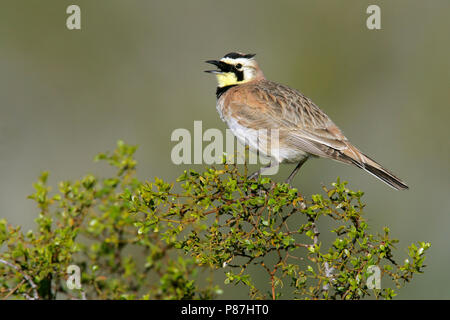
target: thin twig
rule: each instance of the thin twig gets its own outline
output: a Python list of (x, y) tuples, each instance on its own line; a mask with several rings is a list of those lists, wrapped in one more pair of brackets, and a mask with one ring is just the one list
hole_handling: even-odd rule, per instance
[(36, 300), (40, 299), (37, 289), (38, 289), (37, 285), (34, 283), (30, 276), (29, 276), (17, 266), (5, 260), (0, 258), (0, 263), (2, 263), (14, 269), (24, 277), (33, 289), (33, 297), (30, 296), (24, 293), (24, 296), (29, 300)]
[(8, 294), (4, 297), (1, 299), (5, 300), (15, 292), (25, 281), (25, 279), (22, 279), (22, 281), (18, 283), (18, 285), (14, 288), (8, 292)]
[[(314, 240), (314, 246), (316, 246), (318, 244), (319, 240), (319, 234), (320, 234), (314, 219), (311, 218), (310, 220), (312, 223), (312, 224), (314, 235), (313, 242)], [(334, 268), (330, 268), (328, 262), (325, 261), (324, 264), (325, 271), (325, 275), (329, 280), (330, 282), (334, 280), (333, 274)], [(328, 291), (329, 289), (329, 283), (326, 284), (322, 286), (324, 291)]]

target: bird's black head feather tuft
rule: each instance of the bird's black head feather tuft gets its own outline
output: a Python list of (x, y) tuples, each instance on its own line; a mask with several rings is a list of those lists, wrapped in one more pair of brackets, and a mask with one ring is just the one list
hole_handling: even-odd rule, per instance
[(245, 54), (236, 52), (232, 52), (227, 54), (223, 57), (226, 58), (236, 59), (239, 58), (245, 58), (250, 59), (254, 57), (256, 55), (254, 54)]

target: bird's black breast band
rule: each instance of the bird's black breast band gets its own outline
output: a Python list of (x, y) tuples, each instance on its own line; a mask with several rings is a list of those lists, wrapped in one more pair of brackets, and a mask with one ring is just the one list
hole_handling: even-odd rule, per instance
[(218, 100), (221, 96), (223, 94), (231, 88), (237, 85), (228, 85), (230, 86), (218, 87), (217, 86), (216, 95), (216, 96)]

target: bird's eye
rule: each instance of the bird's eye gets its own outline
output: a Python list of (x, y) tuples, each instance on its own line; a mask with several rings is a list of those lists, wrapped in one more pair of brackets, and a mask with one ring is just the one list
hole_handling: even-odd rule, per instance
[(241, 69), (242, 68), (242, 64), (238, 63), (238, 65), (237, 63), (235, 67), (237, 68), (235, 69)]

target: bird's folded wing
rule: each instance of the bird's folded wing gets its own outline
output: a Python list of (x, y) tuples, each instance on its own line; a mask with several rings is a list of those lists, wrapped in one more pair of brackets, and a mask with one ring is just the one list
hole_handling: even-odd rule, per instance
[(248, 96), (245, 100), (241, 99), (234, 99), (227, 102), (227, 113), (241, 125), (247, 128), (256, 130), (265, 129), (279, 129), (280, 146), (301, 150), (317, 156), (331, 158), (335, 158), (335, 153), (345, 149), (349, 146), (346, 138), (333, 122), (317, 107), (309, 100), (300, 104), (296, 101), (283, 101), (278, 98), (270, 98), (270, 96), (261, 101), (249, 101)]

